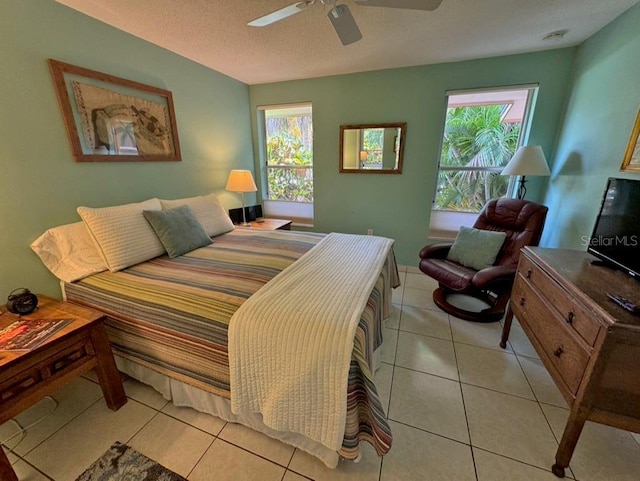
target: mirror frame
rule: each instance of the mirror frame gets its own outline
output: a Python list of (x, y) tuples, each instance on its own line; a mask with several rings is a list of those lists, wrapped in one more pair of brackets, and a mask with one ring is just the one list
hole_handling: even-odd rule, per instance
[[(339, 173), (345, 173), (380, 174), (401, 174), (403, 166), (404, 146), (406, 142), (406, 122), (402, 123), (381, 123), (363, 124), (341, 125), (340, 130), (339, 155)], [(398, 153), (398, 163), (396, 169), (352, 169), (343, 167), (344, 131), (349, 130), (369, 129), (372, 128), (400, 128), (400, 139)]]

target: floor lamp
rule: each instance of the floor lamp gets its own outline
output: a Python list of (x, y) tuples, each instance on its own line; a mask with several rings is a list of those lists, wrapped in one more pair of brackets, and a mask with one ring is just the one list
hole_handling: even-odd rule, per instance
[(517, 197), (518, 199), (522, 199), (526, 196), (525, 176), (548, 176), (550, 173), (544, 154), (540, 146), (522, 146), (517, 151), (502, 171), (501, 175), (511, 175), (520, 176)]
[(246, 220), (244, 192), (256, 192), (257, 188), (252, 175), (250, 171), (246, 170), (231, 170), (226, 186), (226, 190), (243, 194), (242, 195), (242, 205), (243, 221), (242, 226), (246, 227), (251, 225)]

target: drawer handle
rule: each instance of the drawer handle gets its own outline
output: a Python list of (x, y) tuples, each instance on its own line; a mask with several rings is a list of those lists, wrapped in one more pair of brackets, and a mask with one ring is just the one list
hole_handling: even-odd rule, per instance
[(524, 306), (526, 301), (524, 297), (522, 297), (519, 302), (520, 306)]
[(530, 279), (532, 274), (532, 270), (530, 269), (528, 269), (526, 274), (526, 278), (529, 279)]
[(574, 311), (570, 310), (567, 316), (566, 322), (570, 324), (572, 324), (575, 317), (575, 315)]
[(561, 344), (553, 353), (556, 357), (560, 357), (564, 352), (563, 346)]

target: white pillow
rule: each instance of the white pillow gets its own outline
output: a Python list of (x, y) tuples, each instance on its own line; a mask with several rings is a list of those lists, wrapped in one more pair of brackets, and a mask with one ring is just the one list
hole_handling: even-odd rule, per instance
[(66, 282), (72, 282), (96, 273), (107, 270), (107, 266), (84, 223), (78, 222), (72, 224), (68, 224), (49, 229), (29, 245), (32, 250), (36, 253), (47, 268), (59, 279)]
[(143, 215), (143, 210), (161, 210), (160, 200), (155, 198), (143, 202), (102, 208), (77, 207), (77, 211), (88, 228), (103, 257), (110, 271), (114, 272), (164, 254), (165, 249), (152, 228)]
[(233, 223), (229, 217), (227, 212), (215, 194), (181, 199), (169, 200), (160, 200), (163, 210), (167, 210), (184, 205), (187, 205), (210, 237), (214, 237), (221, 234), (228, 232), (234, 229)]

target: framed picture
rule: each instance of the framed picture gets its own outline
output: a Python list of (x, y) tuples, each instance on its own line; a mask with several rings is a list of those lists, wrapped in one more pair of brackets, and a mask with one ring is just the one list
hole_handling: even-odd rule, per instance
[(181, 157), (174, 109), (171, 92), (158, 88), (50, 59), (49, 63), (69, 140), (76, 162), (165, 161), (180, 161)]
[(639, 139), (640, 129), (640, 111), (639, 109), (626, 151), (624, 159), (621, 168), (622, 171), (635, 172), (640, 173), (640, 143)]

